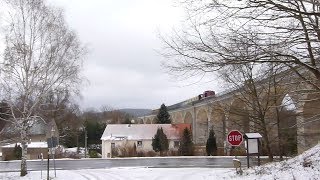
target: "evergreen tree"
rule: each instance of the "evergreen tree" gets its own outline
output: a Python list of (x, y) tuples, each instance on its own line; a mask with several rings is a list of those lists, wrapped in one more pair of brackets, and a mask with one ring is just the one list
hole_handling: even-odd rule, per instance
[(183, 134), (180, 142), (179, 151), (180, 155), (186, 156), (190, 156), (193, 155), (193, 149), (192, 134), (190, 129), (189, 128), (185, 128), (183, 132)]
[(13, 151), (13, 155), (16, 160), (21, 160), (22, 154), (22, 149), (20, 145), (15, 144), (14, 150)]
[(171, 119), (166, 107), (165, 104), (162, 104), (157, 115), (157, 124), (171, 124)]
[(163, 131), (163, 129), (162, 128), (158, 128), (157, 132), (152, 140), (152, 146), (154, 151), (156, 152), (160, 152), (160, 155), (162, 155), (163, 151), (167, 151), (169, 147), (169, 143), (167, 137)]
[(217, 153), (217, 147), (215, 134), (213, 128), (211, 128), (209, 134), (209, 136), (207, 140), (206, 147), (206, 151), (208, 156), (212, 155), (216, 155)]
[(137, 156), (137, 150), (136, 143), (134, 143), (133, 148), (133, 156)]
[[(85, 130), (87, 131), (88, 145), (95, 144), (99, 144), (101, 143), (100, 139), (105, 129), (106, 125), (107, 124), (97, 122), (95, 121), (86, 121), (85, 124)], [(85, 133), (83, 130), (82, 135), (80, 139), (80, 142), (84, 142), (84, 139)]]

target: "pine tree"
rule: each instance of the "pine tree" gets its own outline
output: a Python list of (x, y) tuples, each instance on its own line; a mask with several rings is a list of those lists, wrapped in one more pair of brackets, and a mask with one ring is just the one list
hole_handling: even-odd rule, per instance
[(217, 147), (215, 134), (213, 128), (211, 128), (209, 134), (209, 136), (207, 140), (206, 147), (206, 151), (208, 156), (212, 155), (216, 155), (217, 153)]
[(133, 156), (136, 156), (137, 154), (137, 150), (136, 143), (134, 143), (133, 148)]
[(22, 154), (22, 149), (20, 145), (15, 144), (14, 150), (13, 151), (13, 155), (16, 160), (21, 160)]
[(167, 151), (169, 147), (169, 143), (167, 137), (163, 131), (163, 129), (162, 128), (158, 128), (157, 132), (152, 140), (152, 146), (154, 151), (156, 152), (160, 152), (160, 155), (162, 155), (163, 151)]
[(157, 124), (171, 124), (171, 119), (166, 107), (165, 104), (162, 104), (157, 115)]
[(180, 155), (186, 156), (190, 156), (193, 155), (193, 149), (192, 134), (190, 129), (189, 128), (185, 128), (183, 131), (183, 134), (180, 142), (179, 151)]

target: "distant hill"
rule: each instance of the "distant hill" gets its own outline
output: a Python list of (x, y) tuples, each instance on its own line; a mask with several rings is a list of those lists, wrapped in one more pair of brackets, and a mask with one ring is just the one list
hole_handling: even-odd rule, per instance
[(119, 111), (127, 113), (135, 117), (146, 116), (146, 115), (150, 115), (152, 111), (151, 109), (119, 109)]

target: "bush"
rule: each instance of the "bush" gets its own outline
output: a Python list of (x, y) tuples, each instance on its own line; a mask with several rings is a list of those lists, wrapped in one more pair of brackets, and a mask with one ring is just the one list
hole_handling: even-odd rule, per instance
[(167, 153), (168, 156), (179, 156), (180, 155), (178, 150), (169, 150)]
[(142, 151), (138, 151), (136, 156), (139, 157), (153, 157), (157, 156), (157, 153), (153, 151), (146, 151), (148, 152)]
[(158, 154), (154, 151), (149, 151), (146, 153), (146, 157), (154, 157)]
[(89, 153), (89, 157), (92, 158), (98, 158), (99, 156), (98, 157), (98, 152), (95, 150), (90, 150)]
[(112, 156), (110, 157), (118, 157), (119, 156), (119, 152), (118, 148), (112, 148), (111, 152)]
[(213, 126), (210, 130), (208, 140), (207, 138), (206, 148), (206, 152), (208, 156), (213, 155), (213, 156), (217, 155), (217, 146), (215, 134), (213, 128)]
[(144, 152), (142, 151), (138, 151), (137, 153), (137, 157), (145, 157), (146, 156)]
[(127, 143), (125, 144), (124, 145), (120, 147), (118, 146), (112, 150), (112, 156), (115, 157), (135, 157), (137, 156), (137, 152), (135, 142), (133, 146), (131, 146)]

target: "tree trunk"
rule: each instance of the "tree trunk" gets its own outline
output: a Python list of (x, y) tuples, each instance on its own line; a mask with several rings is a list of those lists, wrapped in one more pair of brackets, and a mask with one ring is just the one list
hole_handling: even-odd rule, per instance
[(27, 142), (28, 144), (27, 132), (24, 130), (22, 130), (21, 133), (21, 146), (22, 150), (21, 163), (21, 167), (20, 176), (24, 176), (27, 175)]
[(266, 143), (266, 148), (269, 160), (271, 163), (273, 160), (273, 154), (271, 149), (270, 142), (268, 136), (268, 134), (265, 134), (264, 137), (264, 139)]
[(284, 155), (283, 151), (282, 138), (282, 134), (280, 124), (280, 122), (279, 113), (277, 109), (277, 124), (278, 138), (279, 154), (281, 162), (283, 159), (283, 153)]

